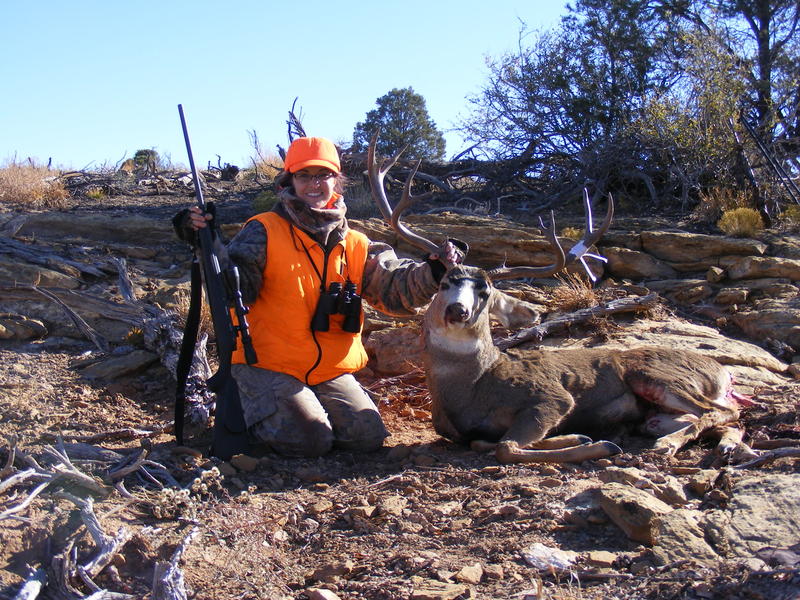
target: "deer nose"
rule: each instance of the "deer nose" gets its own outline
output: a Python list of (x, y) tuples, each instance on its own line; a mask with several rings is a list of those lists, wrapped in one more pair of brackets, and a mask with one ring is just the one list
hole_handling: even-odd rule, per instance
[(469, 317), (469, 312), (463, 304), (459, 303), (452, 303), (447, 306), (445, 312), (445, 320), (450, 323), (461, 322), (467, 321)]

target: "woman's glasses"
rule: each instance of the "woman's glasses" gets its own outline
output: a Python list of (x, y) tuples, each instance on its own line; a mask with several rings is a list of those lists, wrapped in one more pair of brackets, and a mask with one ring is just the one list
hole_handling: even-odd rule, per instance
[(292, 175), (296, 181), (302, 184), (307, 184), (313, 182), (320, 183), (328, 181), (335, 177), (335, 173), (329, 171), (313, 175), (303, 172), (299, 172)]

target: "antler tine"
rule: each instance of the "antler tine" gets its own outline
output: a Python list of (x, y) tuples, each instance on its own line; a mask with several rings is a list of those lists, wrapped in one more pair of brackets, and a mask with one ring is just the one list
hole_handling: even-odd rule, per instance
[(405, 147), (389, 159), (384, 160), (379, 170), (377, 166), (376, 146), (379, 130), (372, 136), (368, 149), (368, 154), (367, 159), (369, 180), (373, 198), (385, 220), (390, 224), (392, 211), (385, 193), (383, 181), (386, 175), (399, 158)]
[(591, 270), (586, 262), (586, 258), (592, 258), (604, 262), (608, 262), (606, 258), (597, 254), (587, 252), (589, 248), (599, 241), (609, 228), (614, 214), (614, 205), (612, 196), (609, 192), (608, 199), (608, 204), (606, 216), (598, 229), (594, 231), (592, 212), (588, 191), (584, 187), (583, 194), (584, 204), (586, 219), (586, 232), (583, 238), (571, 248), (567, 254), (566, 265), (570, 264), (577, 260), (581, 262), (587, 274), (592, 281), (596, 281), (596, 277)]
[(557, 238), (554, 214), (551, 210), (550, 227), (545, 227), (540, 217), (540, 224), (555, 254), (555, 262), (550, 265), (538, 267), (529, 266), (509, 267), (498, 267), (487, 272), (492, 281), (523, 278), (538, 277), (546, 277), (555, 273), (563, 269), (566, 264), (566, 256), (563, 248)]
[(377, 168), (377, 161), (375, 151), (378, 134), (377, 131), (371, 140), (368, 150), (368, 168), (370, 185), (373, 198), (387, 223), (397, 232), (399, 236), (412, 245), (426, 252), (433, 253), (439, 253), (439, 246), (433, 242), (413, 232), (400, 222), (400, 217), (413, 203), (421, 198), (411, 196), (411, 187), (414, 176), (419, 166), (419, 161), (406, 180), (403, 195), (397, 206), (392, 210), (385, 193), (384, 184), (384, 178), (388, 172), (394, 165), (405, 148), (401, 150), (392, 157), (384, 161), (380, 169)]

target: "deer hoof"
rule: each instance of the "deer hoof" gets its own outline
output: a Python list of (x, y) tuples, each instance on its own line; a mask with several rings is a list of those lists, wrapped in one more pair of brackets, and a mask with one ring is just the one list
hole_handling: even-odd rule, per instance
[(623, 450), (616, 444), (612, 442), (604, 440), (600, 442), (603, 446), (608, 452), (608, 456), (611, 456), (623, 453)]

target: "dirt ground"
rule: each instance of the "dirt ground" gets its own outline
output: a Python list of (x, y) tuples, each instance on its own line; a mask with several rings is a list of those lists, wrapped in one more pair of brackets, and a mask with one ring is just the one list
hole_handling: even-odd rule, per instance
[[(599, 485), (598, 473), (611, 464), (676, 474), (714, 465), (711, 445), (693, 444), (668, 461), (642, 452), (650, 442), (629, 434), (616, 439), (627, 453), (578, 465), (501, 466), (491, 455), (480, 454), (438, 438), (430, 425), (429, 400), (421, 374), (379, 379), (364, 372), (361, 381), (381, 398), (379, 407), (392, 435), (382, 450), (367, 455), (339, 452), (317, 459), (288, 459), (269, 454), (231, 465), (177, 450), (170, 430), (175, 381), (160, 364), (109, 383), (85, 379), (79, 369), (99, 355), (91, 343), (71, 338), (50, 338), (32, 342), (0, 342), (0, 467), (6, 463), (14, 436), (21, 451), (42, 461), (44, 447), (79, 443), (127, 452), (152, 443), (149, 458), (176, 480), (170, 489), (133, 472), (124, 479), (124, 487), (94, 501), (94, 511), (106, 535), (113, 536), (122, 526), (133, 533), (130, 539), (93, 581), (103, 589), (150, 599), (156, 565), (173, 559), (182, 574), (189, 599), (326, 599), (325, 589), (344, 599), (542, 598), (547, 599), (698, 599), (783, 600), (800, 597), (798, 569), (775, 569), (759, 574), (735, 559), (708, 566), (689, 559), (657, 567), (649, 548), (626, 537), (591, 499), (591, 489)], [(75, 504), (48, 489), (12, 517), (0, 521), (0, 598), (13, 598), (31, 568), (52, 565), (52, 558), (74, 543), (76, 563), (84, 564), (97, 548), (83, 526)], [(799, 434), (797, 411), (800, 399), (796, 386), (788, 385), (759, 392), (760, 405), (746, 410), (742, 421), (750, 433), (776, 438)], [(576, 553), (576, 564), (565, 571), (536, 569), (523, 557), (535, 544)], [(34, 484), (2, 491), (0, 513), (22, 503)], [(107, 475), (109, 462), (75, 459), (74, 465), (100, 479)], [(69, 579), (78, 595), (50, 591), (48, 597), (85, 597), (93, 588), (76, 575)], [(783, 459), (758, 468), (773, 473), (797, 473), (797, 460)], [(189, 444), (200, 451), (207, 446), (208, 432), (198, 432)], [(719, 490), (697, 500), (708, 505), (725, 501)]]

